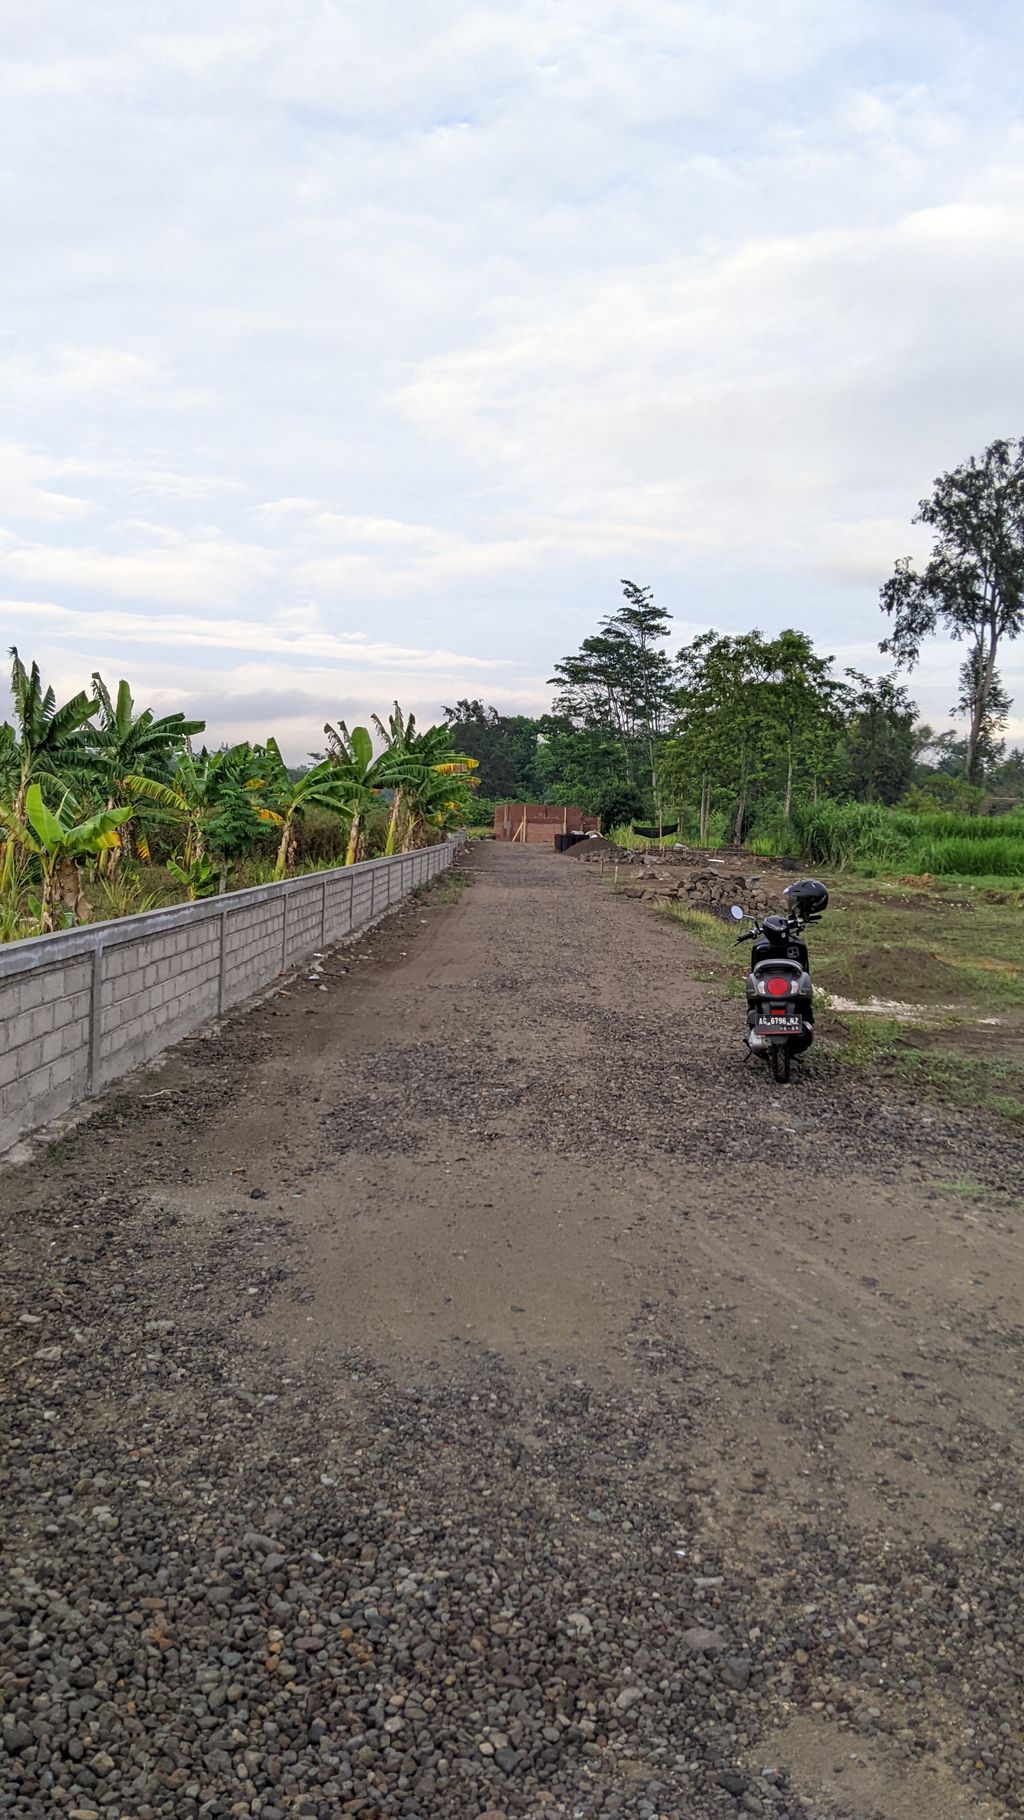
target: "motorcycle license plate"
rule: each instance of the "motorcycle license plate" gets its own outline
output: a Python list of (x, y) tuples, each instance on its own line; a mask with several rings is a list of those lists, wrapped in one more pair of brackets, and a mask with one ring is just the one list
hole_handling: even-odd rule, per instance
[(803, 1029), (803, 1021), (799, 1014), (791, 1017), (777, 1017), (761, 1022), (758, 1026), (758, 1034), (767, 1035), (788, 1035), (801, 1034)]

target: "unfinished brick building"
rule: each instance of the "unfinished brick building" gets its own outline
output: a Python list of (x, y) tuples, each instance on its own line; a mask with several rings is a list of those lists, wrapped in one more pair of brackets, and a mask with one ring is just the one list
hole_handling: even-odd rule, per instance
[(600, 832), (600, 819), (596, 816), (586, 816), (579, 807), (535, 804), (500, 803), (495, 806), (494, 821), (494, 835), (496, 839), (534, 844), (553, 845), (555, 834)]

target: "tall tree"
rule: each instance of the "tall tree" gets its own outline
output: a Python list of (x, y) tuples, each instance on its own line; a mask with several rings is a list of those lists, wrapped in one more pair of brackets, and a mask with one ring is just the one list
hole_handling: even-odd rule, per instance
[(502, 715), (494, 705), (486, 705), (478, 699), (462, 698), (452, 706), (446, 706), (443, 711), (454, 744), (460, 752), (477, 760), (479, 788), (483, 796), (493, 799), (527, 800), (536, 789), (533, 767), (538, 737), (538, 721), (527, 715)]
[(675, 730), (675, 752), (665, 756), (677, 780), (688, 776), (691, 788), (700, 790), (699, 840), (706, 843), (711, 806), (716, 795), (728, 797), (735, 841), (741, 840), (752, 790), (762, 778), (772, 743), (768, 722), (776, 710), (769, 689), (773, 666), (767, 642), (759, 632), (730, 636), (708, 631), (680, 651), (680, 714)]
[(539, 723), (540, 732), (534, 764), (535, 789), (539, 799), (548, 803), (579, 806), (586, 814), (599, 816), (604, 832), (645, 814), (645, 803), (642, 793), (625, 778), (620, 744), (605, 727), (579, 727), (566, 717), (543, 716)]
[(622, 585), (626, 604), (603, 620), (599, 632), (583, 640), (578, 652), (558, 662), (550, 682), (558, 689), (553, 712), (581, 728), (605, 729), (615, 738), (622, 754), (624, 782), (634, 790), (642, 788), (656, 814), (660, 808), (656, 748), (669, 723), (674, 699), (675, 673), (671, 659), (663, 647), (671, 622), (669, 614), (654, 603), (651, 589), (623, 579)]
[(820, 789), (830, 781), (838, 746), (838, 738), (849, 697), (848, 687), (832, 675), (832, 657), (821, 657), (806, 634), (788, 628), (768, 642), (764, 651), (769, 683), (765, 694), (766, 721), (770, 744), (776, 744), (785, 773), (783, 814), (789, 820), (796, 789), (817, 799)]
[(966, 764), (967, 780), (976, 783), (981, 763), (981, 745), (1001, 641), (1015, 639), (1024, 627), (1024, 440), (1003, 439), (992, 442), (982, 455), (937, 478), (932, 494), (921, 501), (914, 522), (928, 525), (936, 533), (931, 558), (921, 573), (914, 569), (910, 558), (901, 559), (881, 591), (881, 608), (893, 618), (893, 628), (880, 647), (909, 668), (916, 664), (923, 640), (943, 626), (954, 639), (969, 641), (972, 682)]
[(854, 688), (845, 739), (850, 791), (858, 800), (892, 805), (900, 800), (913, 780), (916, 743), (915, 728), (917, 710), (904, 687), (888, 674), (873, 680), (850, 668), (845, 672)]
[[(965, 746), (964, 770), (968, 781), (979, 781), (998, 764), (1004, 749), (1003, 733), (1007, 723), (1012, 702), (995, 668), (986, 679), (984, 660), (976, 645), (960, 668), (958, 699), (952, 712), (966, 716), (975, 732), (973, 754), (968, 740)], [(971, 779), (969, 763), (972, 758), (975, 776)], [(980, 705), (979, 698), (984, 690), (984, 706)]]

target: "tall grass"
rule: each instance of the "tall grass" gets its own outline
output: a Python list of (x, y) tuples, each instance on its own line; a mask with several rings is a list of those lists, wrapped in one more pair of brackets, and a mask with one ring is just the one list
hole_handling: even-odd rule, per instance
[[(611, 829), (607, 838), (625, 849), (640, 850), (660, 847), (667, 850), (677, 845), (700, 847), (698, 817), (694, 811), (678, 811), (673, 809), (666, 819), (678, 822), (678, 831), (659, 840), (655, 837), (650, 839), (635, 833), (629, 825), (621, 825)], [(708, 819), (706, 847), (710, 850), (726, 845), (731, 838), (729, 816), (714, 810)]]
[(793, 841), (807, 862), (838, 870), (867, 866), (938, 875), (1024, 877), (1024, 814), (1017, 812), (998, 817), (970, 816), (948, 812), (920, 814), (868, 804), (826, 802), (794, 807), (792, 822)]
[(987, 876), (1006, 878), (1024, 877), (1024, 837), (1018, 838), (992, 838), (975, 841), (959, 839), (942, 839), (924, 843), (915, 856), (914, 870), (938, 875)]
[(794, 838), (802, 856), (809, 862), (836, 869), (847, 869), (858, 863), (887, 864), (896, 862), (906, 845), (905, 835), (895, 826), (893, 812), (876, 805), (855, 803), (839, 804), (829, 801), (813, 805), (795, 805), (791, 819)]
[(608, 839), (618, 846), (626, 850), (646, 851), (648, 848), (669, 850), (684, 839), (682, 831), (664, 837), (660, 840), (656, 837), (650, 839), (635, 833), (631, 827), (623, 825), (610, 830)]

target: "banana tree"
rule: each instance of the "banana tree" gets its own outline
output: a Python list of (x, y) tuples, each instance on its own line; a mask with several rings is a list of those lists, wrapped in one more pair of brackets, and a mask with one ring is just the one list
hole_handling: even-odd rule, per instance
[(191, 737), (204, 731), (205, 721), (187, 719), (181, 711), (157, 718), (150, 708), (137, 713), (129, 684), (124, 678), (119, 682), (116, 695), (112, 697), (100, 673), (94, 671), (92, 680), (100, 712), (100, 725), (94, 740), (94, 761), (98, 779), (105, 795), (107, 808), (112, 809), (124, 802), (127, 778), (131, 775), (144, 775), (157, 781), (171, 783), (175, 760)]
[(116, 848), (120, 841), (119, 827), (134, 814), (131, 807), (103, 811), (78, 822), (75, 802), (65, 792), (55, 813), (46, 806), (39, 783), (26, 785), (23, 820), (12, 813), (6, 820), (9, 837), (37, 860), (42, 880), (42, 895), (39, 916), (39, 933), (48, 933), (86, 919), (90, 911), (81, 891), (78, 859)]
[[(417, 820), (427, 818), (427, 801), (432, 807), (446, 794), (460, 799), (450, 806), (456, 812), (461, 802), (468, 806), (469, 775), (477, 766), (477, 760), (455, 752), (449, 727), (443, 723), (417, 733), (414, 715), (404, 716), (397, 701), (386, 725), (374, 714), (373, 721), (386, 746), (381, 761), (383, 774), (392, 782), (393, 792), (391, 813), (384, 851), (387, 856), (393, 854), (398, 844), (399, 830), (404, 813), (407, 839), (411, 836)], [(449, 785), (439, 791), (437, 781), (441, 777), (462, 779), (462, 786)]]
[(3, 724), (4, 765), (14, 770), (13, 810), (18, 821), (25, 821), (27, 790), (34, 779), (41, 777), (65, 785), (68, 776), (81, 776), (90, 764), (90, 743), (83, 729), (99, 704), (82, 691), (58, 708), (53, 687), (43, 688), (38, 664), (34, 662), (27, 670), (15, 646), (8, 652), (12, 660), (11, 687), (16, 725)]
[(295, 826), (309, 808), (321, 808), (337, 814), (352, 812), (351, 785), (337, 763), (330, 758), (323, 759), (298, 778), (291, 778), (275, 738), (271, 737), (258, 756), (266, 760), (263, 796), (269, 798), (268, 811), (281, 830), (274, 872), (275, 879), (283, 878), (293, 862)]
[(469, 812), (473, 783), (467, 771), (476, 761), (469, 759), (446, 762), (427, 768), (407, 789), (409, 809), (409, 840), (414, 839), (417, 830), (443, 831), (455, 829), (465, 824)]
[(130, 793), (151, 802), (183, 831), (183, 847), (179, 863), (185, 873), (191, 875), (197, 863), (205, 860), (211, 847), (225, 851), (249, 836), (259, 821), (271, 822), (275, 819), (259, 799), (265, 780), (256, 773), (256, 753), (247, 745), (194, 756), (187, 741), (175, 764), (172, 780), (168, 784), (141, 773), (128, 773), (122, 781)]
[(343, 720), (335, 727), (328, 723), (324, 727), (328, 747), (327, 760), (344, 781), (347, 805), (351, 818), (345, 865), (354, 864), (359, 857), (365, 812), (382, 789), (399, 787), (411, 772), (411, 767), (403, 757), (386, 750), (375, 758), (370, 733), (365, 727), (357, 726), (349, 730)]

